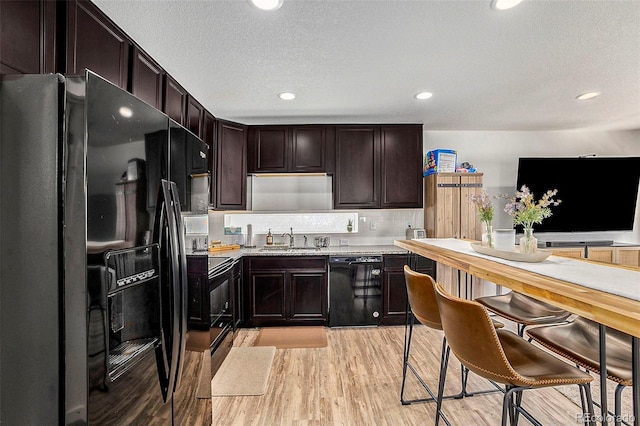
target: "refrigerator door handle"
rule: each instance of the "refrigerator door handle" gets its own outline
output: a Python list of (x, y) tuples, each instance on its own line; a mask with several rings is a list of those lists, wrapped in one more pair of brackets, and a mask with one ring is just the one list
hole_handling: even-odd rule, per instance
[(174, 301), (176, 308), (174, 318), (178, 331), (174, 336), (174, 347), (176, 351), (171, 358), (177, 360), (176, 368), (169, 373), (174, 377), (174, 387), (170, 390), (173, 392), (179, 387), (183, 369), (186, 346), (187, 334), (187, 313), (188, 305), (186, 250), (184, 236), (181, 210), (177, 186), (175, 182), (170, 182), (170, 189), (172, 200), (173, 214), (173, 218), (175, 222), (176, 237), (174, 241), (176, 250), (175, 261), (174, 283)]
[(175, 388), (176, 371), (179, 364), (180, 336), (180, 317), (181, 313), (180, 298), (180, 292), (176, 293), (176, 287), (180, 281), (180, 271), (178, 239), (178, 231), (176, 227), (175, 212), (173, 206), (175, 202), (172, 197), (170, 181), (162, 179), (158, 197), (154, 235), (154, 241), (159, 243), (161, 252), (170, 262), (168, 279), (171, 281), (168, 286), (161, 282), (161, 295), (167, 288), (170, 300), (166, 304), (160, 299), (162, 332), (162, 342), (156, 349), (156, 360), (161, 391), (164, 403), (169, 400)]

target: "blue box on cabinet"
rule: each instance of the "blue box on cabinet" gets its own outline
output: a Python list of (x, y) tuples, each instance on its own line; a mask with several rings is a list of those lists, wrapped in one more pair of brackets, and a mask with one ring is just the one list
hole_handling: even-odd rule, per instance
[(444, 149), (435, 149), (437, 150), (428, 151), (424, 157), (424, 163), (423, 176), (425, 176), (436, 173), (447, 172), (455, 172), (456, 168), (457, 154), (456, 150)]

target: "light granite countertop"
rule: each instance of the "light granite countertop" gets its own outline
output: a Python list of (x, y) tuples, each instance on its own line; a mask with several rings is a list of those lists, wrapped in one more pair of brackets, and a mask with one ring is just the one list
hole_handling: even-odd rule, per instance
[[(284, 246), (280, 249), (262, 249), (262, 247), (250, 248), (242, 248), (238, 250), (233, 250), (217, 252), (208, 254), (209, 257), (230, 257), (234, 259), (238, 259), (244, 256), (338, 256), (361, 255), (405, 254), (409, 251), (393, 245), (365, 245), (355, 246), (333, 246), (316, 249), (311, 247), (301, 249), (299, 248), (291, 250)], [(196, 253), (195, 255), (205, 255), (205, 253)]]

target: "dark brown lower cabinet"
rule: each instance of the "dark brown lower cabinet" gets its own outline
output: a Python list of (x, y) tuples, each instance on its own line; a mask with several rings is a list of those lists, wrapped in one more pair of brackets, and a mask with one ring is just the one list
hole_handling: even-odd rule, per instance
[(206, 256), (187, 256), (187, 263), (188, 301), (188, 322), (190, 328), (197, 324), (202, 329), (207, 329), (210, 323), (209, 313), (205, 306), (204, 299), (209, 297), (208, 280), (208, 265)]
[(327, 257), (309, 256), (281, 257), (245, 257), (244, 271), (245, 270), (244, 292), (246, 320), (243, 325), (251, 327), (295, 325), (327, 325), (328, 295)]
[[(409, 255), (383, 255), (383, 317), (381, 321), (381, 325), (400, 325), (405, 324), (406, 318), (407, 296), (406, 285), (404, 275), (404, 265), (409, 263)], [(419, 272), (431, 275), (435, 280), (435, 263), (431, 260), (417, 255), (415, 270)]]

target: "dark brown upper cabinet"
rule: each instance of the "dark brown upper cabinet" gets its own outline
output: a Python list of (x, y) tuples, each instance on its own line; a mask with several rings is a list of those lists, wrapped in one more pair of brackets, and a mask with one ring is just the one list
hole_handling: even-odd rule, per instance
[(249, 173), (272, 172), (288, 172), (289, 135), (289, 128), (285, 126), (253, 126), (249, 128), (247, 168)]
[(56, 59), (56, 2), (52, 0), (28, 1), (11, 1), (1, 0), (0, 5), (0, 74), (28, 74), (51, 73), (59, 71)]
[(91, 70), (107, 80), (126, 90), (128, 86), (129, 72), (129, 54), (133, 44), (118, 27), (91, 2), (83, 0), (67, 1), (67, 64), (66, 73), (72, 75), (81, 74), (85, 68)]
[[(209, 146), (208, 167), (209, 172), (213, 179), (216, 175), (216, 168), (215, 168), (217, 156), (217, 147), (216, 140), (217, 136), (216, 132), (217, 128), (217, 120), (209, 111), (205, 110), (203, 120), (203, 135), (202, 140)], [(212, 179), (210, 189), (210, 205), (215, 206), (216, 194), (216, 189), (215, 180)]]
[(388, 208), (422, 208), (422, 125), (403, 125), (361, 126), (336, 126), (336, 168), (334, 182), (334, 209)]
[(381, 177), (382, 181), (381, 188), (381, 208), (421, 208), (423, 204), (423, 178), (422, 174), (423, 160), (423, 136), (422, 125), (386, 125), (381, 128)]
[(320, 126), (305, 125), (301, 126), (252, 126), (249, 133), (248, 150), (248, 173), (260, 173), (273, 172), (280, 173), (295, 172), (299, 173), (310, 172), (333, 172), (333, 126)]
[(334, 182), (334, 209), (380, 208), (380, 180), (379, 176), (380, 166), (380, 127), (366, 126), (336, 126), (336, 168)]
[(329, 159), (333, 157), (330, 151), (327, 134), (331, 134), (334, 127), (320, 126), (295, 126), (290, 128), (291, 152), (290, 171), (295, 172), (332, 172), (333, 167), (329, 167)]
[(133, 57), (131, 85), (131, 93), (140, 99), (159, 110), (162, 109), (163, 81), (164, 77), (164, 70), (148, 55), (135, 45), (133, 51)]
[(216, 192), (214, 207), (218, 209), (246, 210), (247, 162), (247, 126), (241, 124), (223, 120), (217, 120), (217, 128), (215, 180), (214, 184)]
[(187, 106), (186, 127), (193, 133), (197, 136), (201, 138), (203, 137), (203, 120), (205, 109), (194, 97), (189, 95), (187, 98)]
[(185, 125), (185, 119), (187, 100), (188, 95), (185, 89), (173, 78), (170, 75), (166, 74), (164, 84), (164, 99), (162, 111), (175, 121), (182, 125)]

